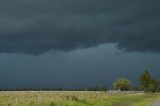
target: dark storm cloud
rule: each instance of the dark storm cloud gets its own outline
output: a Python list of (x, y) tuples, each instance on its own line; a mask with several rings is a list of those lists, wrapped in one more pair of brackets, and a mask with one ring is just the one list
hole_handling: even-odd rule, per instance
[(160, 0), (99, 0), (52, 0), (16, 0), (12, 1), (8, 0), (2, 0), (0, 3), (0, 53), (11, 53), (18, 52), (16, 53), (35, 54), (40, 54), (52, 50), (56, 51), (57, 50), (67, 51), (72, 50), (79, 48), (87, 48), (98, 45), (106, 43), (117, 43), (117, 46), (124, 49), (128, 51), (153, 52), (160, 52), (160, 6), (159, 8)]

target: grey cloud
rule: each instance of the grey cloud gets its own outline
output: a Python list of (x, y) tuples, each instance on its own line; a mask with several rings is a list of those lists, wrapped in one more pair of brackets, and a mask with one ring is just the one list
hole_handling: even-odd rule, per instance
[(118, 48), (123, 49), (127, 51), (150, 52), (160, 52), (160, 13), (160, 9), (159, 5), (160, 1), (156, 0), (151, 1), (149, 0), (109, 0), (100, 0), (102, 1), (94, 0), (44, 0), (16, 0), (12, 1), (7, 0), (3, 1), (0, 1), (0, 53), (14, 53), (35, 54), (41, 54), (51, 50), (57, 51), (58, 50), (66, 51), (73, 50), (79, 48), (87, 48), (98, 45), (106, 43), (116, 43)]

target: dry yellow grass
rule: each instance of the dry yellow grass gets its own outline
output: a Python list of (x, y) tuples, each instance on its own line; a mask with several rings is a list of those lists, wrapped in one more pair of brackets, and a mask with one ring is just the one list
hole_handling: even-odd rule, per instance
[(113, 106), (119, 104), (123, 104), (123, 106), (128, 106), (134, 104), (142, 103), (144, 100), (148, 103), (149, 103), (158, 97), (158, 95), (148, 94), (136, 94), (126, 93), (110, 94), (106, 92), (101, 92), (77, 91), (8, 91), (4, 92), (0, 92), (0, 106)]

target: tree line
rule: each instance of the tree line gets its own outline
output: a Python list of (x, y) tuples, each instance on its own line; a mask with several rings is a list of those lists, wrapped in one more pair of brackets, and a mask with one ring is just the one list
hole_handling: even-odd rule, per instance
[(154, 79), (150, 74), (148, 70), (146, 70), (139, 76), (139, 80), (140, 84), (139, 86), (133, 86), (131, 81), (125, 78), (121, 78), (116, 80), (113, 84), (113, 88), (117, 90), (125, 91), (132, 90), (138, 90), (148, 92), (160, 92), (160, 81)]

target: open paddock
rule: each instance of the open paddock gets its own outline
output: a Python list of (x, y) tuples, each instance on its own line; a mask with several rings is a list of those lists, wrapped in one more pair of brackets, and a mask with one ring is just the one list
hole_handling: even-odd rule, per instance
[(160, 98), (160, 96), (157, 92), (157, 94), (146, 94), (142, 92), (119, 92), (109, 91), (105, 92), (95, 91), (1, 91), (0, 94), (0, 106), (146, 106), (146, 105), (151, 103), (158, 98)]

